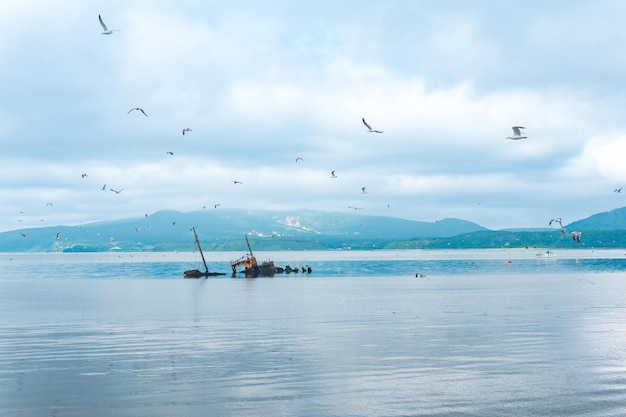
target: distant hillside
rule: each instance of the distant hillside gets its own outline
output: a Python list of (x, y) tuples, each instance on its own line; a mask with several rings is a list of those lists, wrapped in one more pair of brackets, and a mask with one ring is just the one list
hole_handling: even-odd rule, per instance
[(415, 239), (408, 241), (399, 241), (391, 242), (385, 246), (385, 249), (469, 249), (526, 248), (567, 248), (571, 249), (592, 248), (626, 248), (626, 230), (584, 231), (580, 243), (574, 241), (568, 233), (562, 234), (558, 229), (550, 232), (532, 231), (484, 231), (458, 235), (449, 238)]
[(604, 230), (626, 230), (626, 207), (625, 207), (606, 212), (595, 214), (587, 218), (573, 222), (565, 226), (568, 231), (572, 231), (576, 230), (580, 231), (591, 230), (599, 231)]
[(390, 241), (412, 239), (418, 237), (445, 237), (487, 229), (474, 223), (457, 219), (446, 219), (433, 223), (378, 216), (369, 216), (356, 213), (346, 213), (307, 211), (253, 211), (229, 209), (210, 209), (186, 213), (174, 211), (160, 211), (145, 217), (93, 223), (79, 226), (60, 226), (29, 229), (0, 233), (0, 251), (96, 251), (119, 250), (194, 250), (195, 244), (190, 229), (196, 227), (205, 250), (245, 250), (244, 235), (249, 235), (258, 249), (316, 249), (378, 247)]
[(0, 233), (0, 252), (100, 251), (191, 251), (196, 249), (191, 228), (196, 226), (204, 251), (247, 251), (244, 235), (248, 235), (254, 250), (305, 250), (422, 248), (427, 249), (460, 248), (547, 247), (626, 247), (626, 207), (605, 213), (600, 213), (566, 225), (568, 231), (577, 230), (583, 232), (581, 243), (574, 242), (568, 234), (561, 234), (558, 228), (493, 231), (471, 222), (458, 219), (446, 219), (436, 222), (423, 222), (380, 216), (370, 216), (352, 212), (348, 213), (310, 211), (261, 211), (210, 209), (186, 213), (174, 211), (160, 211), (148, 216), (74, 226), (61, 226), (27, 229)]

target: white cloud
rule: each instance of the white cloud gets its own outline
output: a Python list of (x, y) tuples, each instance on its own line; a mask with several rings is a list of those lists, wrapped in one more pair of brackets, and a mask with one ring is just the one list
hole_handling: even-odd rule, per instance
[(610, 137), (595, 137), (585, 144), (580, 154), (575, 157), (560, 171), (560, 175), (571, 178), (598, 178), (599, 180), (612, 181), (617, 185), (626, 180), (626, 166), (624, 163), (624, 155), (626, 155), (626, 136), (621, 135)]
[[(438, 4), (359, 2), (333, 4), (335, 13), (328, 15), (329, 3), (295, 7), (288, 2), (218, 4), (199, 2), (113, 2), (105, 8), (91, 1), (69, 9), (65, 3), (5, 2), (0, 7), (0, 50), (7, 59), (0, 62), (6, 100), (0, 106), (0, 141), (5, 151), (0, 169), (0, 212), (7, 220), (0, 230), (16, 227), (15, 214), (25, 210), (35, 224), (43, 214), (49, 222), (71, 222), (124, 217), (162, 209), (189, 211), (219, 202), (230, 207), (275, 208), (284, 207), (345, 210), (347, 205), (363, 204), (365, 213), (394, 215), (420, 220), (462, 216), (490, 227), (535, 226), (556, 212), (572, 219), (621, 204), (599, 191), (625, 178), (619, 157), (624, 149), (623, 96), (611, 77), (623, 70), (620, 58), (614, 58), (626, 33), (619, 25), (601, 25), (603, 17), (618, 13), (622, 6), (603, 2), (602, 12), (592, 13), (594, 2), (573, 5), (564, 16), (557, 6), (502, 5), (484, 10), (460, 3)], [(527, 127), (528, 139), (516, 142), (504, 139), (518, 123)], [(124, 29), (109, 36), (100, 35), (97, 14), (102, 13), (110, 27)], [(570, 24), (588, 13), (583, 27), (599, 29), (588, 37)], [(523, 24), (512, 33), (505, 18), (521, 13)], [(360, 121), (364, 116), (382, 135), (368, 133)], [(150, 117), (125, 113), (134, 106), (144, 107)], [(105, 182), (108, 188), (126, 188), (121, 195), (99, 191)], [(231, 183), (234, 178), (245, 182), (245, 192)], [(55, 199), (54, 212), (44, 207), (47, 199)], [(370, 190), (366, 197), (358, 193), (363, 185)], [(183, 127), (192, 127), (193, 133), (182, 136)], [(332, 169), (340, 178), (330, 179)], [(79, 178), (87, 170), (89, 180)]]

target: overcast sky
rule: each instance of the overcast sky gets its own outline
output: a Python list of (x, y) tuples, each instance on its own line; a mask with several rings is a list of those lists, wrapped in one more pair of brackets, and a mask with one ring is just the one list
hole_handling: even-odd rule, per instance
[[(490, 228), (547, 227), (550, 218), (561, 217), (564, 224), (626, 205), (626, 192), (613, 192), (626, 184), (626, 25), (626, 1), (315, 1), (139, 1), (11, 0), (0, 2), (0, 231), (134, 217), (166, 209), (189, 211), (232, 208), (336, 211), (380, 215), (430, 222), (453, 216)], [(515, 125), (526, 126), (527, 139), (515, 141), (507, 139)], [(110, 35), (100, 34), (99, 13), (109, 29), (121, 29)], [(361, 117), (384, 134), (368, 133)], [(148, 116), (132, 110), (140, 106)]]

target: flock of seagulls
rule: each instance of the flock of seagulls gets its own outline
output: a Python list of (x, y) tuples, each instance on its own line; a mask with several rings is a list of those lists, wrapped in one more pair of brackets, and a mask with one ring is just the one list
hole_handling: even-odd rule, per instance
[[(563, 227), (561, 218), (554, 218), (549, 221), (548, 225), (550, 226), (554, 223), (559, 225), (561, 233), (564, 235), (566, 234), (566, 229)], [(575, 242), (581, 243), (581, 238), (582, 232), (577, 231), (573, 231), (569, 234)]]
[[(513, 134), (505, 139), (514, 140), (520, 140), (529, 138), (523, 131), (527, 128), (523, 126), (512, 126)], [(99, 22), (103, 30), (102, 35), (110, 35), (122, 29), (108, 29), (101, 16), (102, 15), (98, 15)], [(566, 230), (563, 226), (561, 218), (554, 218), (549, 221), (548, 225), (558, 224), (562, 234), (566, 234)], [(361, 119), (363, 124), (367, 129), (367, 132), (372, 133), (382, 134), (383, 131), (375, 129), (362, 117)], [(143, 114), (146, 118), (149, 115), (140, 107), (134, 107), (127, 111), (127, 115), (134, 111)], [(580, 243), (582, 232), (574, 231), (570, 235), (574, 241)], [(183, 136), (194, 131), (188, 127), (181, 130)], [(110, 191), (116, 194), (121, 194), (124, 188), (118, 189), (109, 188)], [(329, 176), (334, 179), (338, 178), (334, 169)], [(233, 185), (242, 184), (244, 182), (238, 180), (232, 180)], [(367, 194), (366, 187), (361, 187), (360, 194)], [(348, 206), (349, 209), (358, 210), (362, 210), (362, 207)], [(298, 156), (295, 160), (296, 164), (304, 159)], [(415, 277), (422, 278), (426, 278), (426, 276), (418, 273)], [(615, 188), (614, 193), (621, 193), (621, 188)], [(61, 231), (54, 236), (57, 241), (60, 237)], [(84, 179), (88, 177), (87, 172), (80, 175)], [(100, 190), (106, 191), (107, 186), (105, 183)], [(167, 151), (166, 154), (172, 156), (175, 154), (171, 151)], [(214, 204), (215, 209), (222, 204)], [(47, 203), (48, 206), (52, 206), (52, 203)], [(22, 233), (25, 238), (28, 234)]]

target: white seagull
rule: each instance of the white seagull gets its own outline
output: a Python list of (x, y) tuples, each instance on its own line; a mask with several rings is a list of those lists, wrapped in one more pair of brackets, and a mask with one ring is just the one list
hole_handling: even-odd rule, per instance
[(139, 111), (145, 115), (146, 117), (148, 116), (142, 108), (136, 107), (135, 108), (131, 108), (127, 113), (128, 114), (135, 110)]
[(362, 121), (363, 123), (367, 128), (370, 133), (384, 133), (381, 131), (372, 129), (370, 125), (366, 122), (364, 118), (362, 118)]
[(554, 218), (549, 221), (549, 226), (553, 225), (551, 224), (554, 223), (558, 223), (562, 228), (562, 222), (561, 218)]
[(108, 35), (113, 34), (114, 31), (119, 31), (119, 29), (117, 30), (109, 30), (103, 21), (101, 17), (101, 15), (99, 15), (99, 21), (104, 31), (101, 33), (104, 35)]
[(331, 172), (331, 178), (337, 178), (337, 177), (334, 170), (332, 171)]
[(582, 234), (582, 232), (579, 232), (575, 231), (571, 233), (571, 235), (574, 241), (578, 241), (576, 242), (580, 243), (580, 237)]
[(362, 187), (361, 190), (361, 194), (365, 194), (367, 193), (366, 188), (367, 187)]
[(184, 136), (186, 132), (192, 132), (192, 129), (188, 128), (184, 128), (183, 130), (182, 128), (182, 133)]
[(565, 235), (566, 229), (563, 227), (561, 218), (550, 219), (549, 226), (553, 225), (551, 224), (554, 223), (558, 223), (560, 227), (561, 233)]
[(425, 278), (429, 281), (431, 280), (424, 274), (420, 273), (416, 273), (415, 277), (418, 278)]
[(527, 136), (523, 136), (521, 133), (520, 129), (526, 129), (525, 127), (519, 126), (512, 126), (513, 134), (514, 135), (506, 137), (506, 139), (517, 140), (523, 139), (527, 138)]

